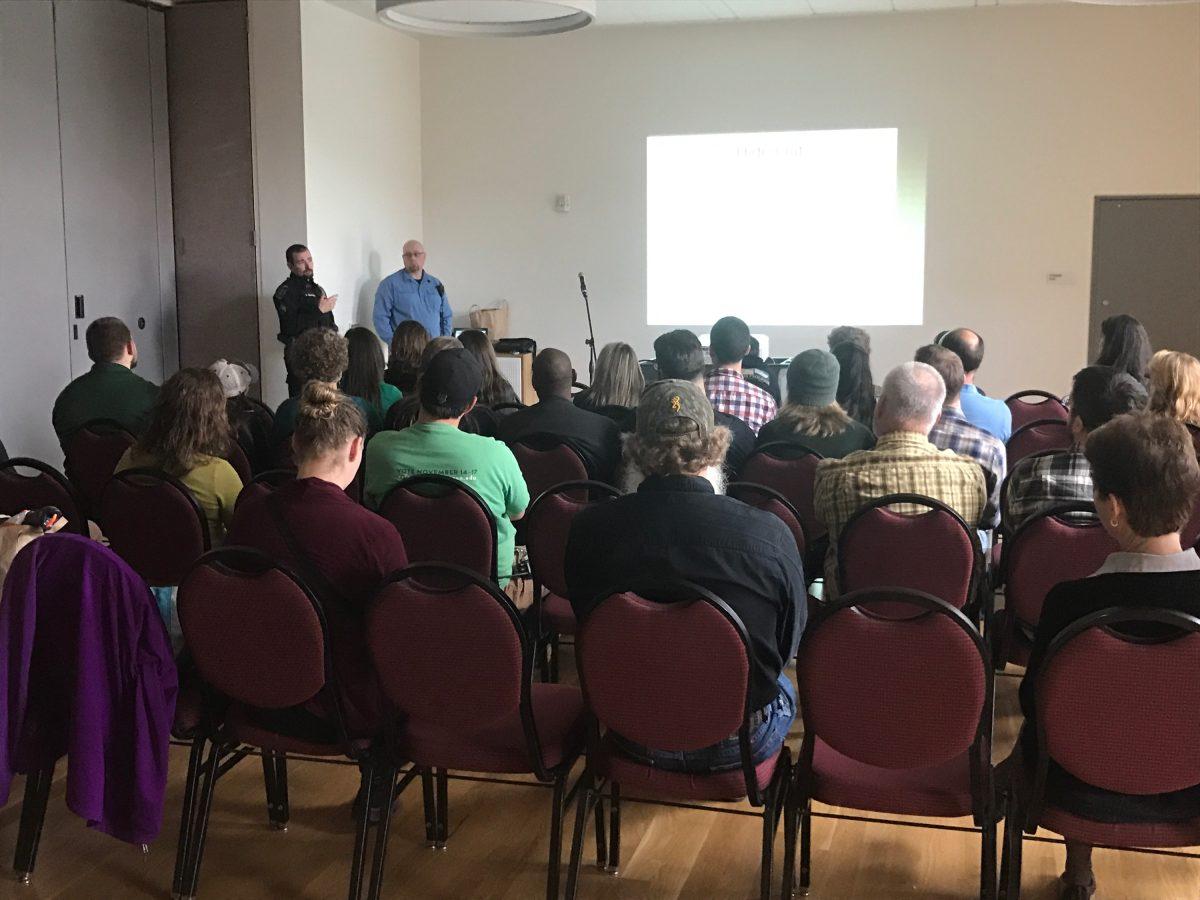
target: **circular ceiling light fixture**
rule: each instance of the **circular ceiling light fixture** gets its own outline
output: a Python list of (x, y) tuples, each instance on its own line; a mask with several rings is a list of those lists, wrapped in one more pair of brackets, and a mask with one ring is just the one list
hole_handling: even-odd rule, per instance
[(377, 16), (387, 24), (418, 33), (442, 36), (530, 36), (561, 33), (584, 27), (594, 20), (596, 13), (596, 0), (376, 0)]

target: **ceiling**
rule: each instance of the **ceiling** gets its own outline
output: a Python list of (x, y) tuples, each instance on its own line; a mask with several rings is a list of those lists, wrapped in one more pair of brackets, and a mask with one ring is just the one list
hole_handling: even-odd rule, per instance
[(901, 12), (1002, 5), (1024, 5), (1042, 2), (1060, 2), (1060, 0), (597, 0), (596, 26), (717, 22), (807, 17), (815, 15), (836, 15)]

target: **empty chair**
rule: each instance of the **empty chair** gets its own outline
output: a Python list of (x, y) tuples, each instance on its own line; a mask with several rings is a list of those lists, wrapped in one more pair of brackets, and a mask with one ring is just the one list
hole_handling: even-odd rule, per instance
[(586, 481), (589, 477), (586, 466), (581, 456), (560, 438), (549, 435), (531, 435), (509, 444), (525, 479), (531, 501), (535, 501), (547, 490), (556, 485), (566, 482)]
[(69, 435), (64, 443), (65, 457), (64, 467), (66, 475), (77, 490), (89, 517), (95, 517), (103, 490), (125, 452), (135, 443), (136, 438), (119, 424), (110, 420), (96, 420), (84, 424)]
[(1014, 433), (1022, 427), (1035, 421), (1058, 420), (1066, 422), (1069, 416), (1069, 412), (1061, 400), (1050, 392), (1039, 390), (1024, 390), (1016, 393), (1008, 397), (1005, 402), (1012, 416), (1012, 429)]
[[(696, 585), (677, 583), (657, 588), (681, 599), (661, 603), (629, 590), (604, 598), (581, 624), (576, 649), (581, 685), (599, 731), (589, 745), (582, 792), (576, 819), (566, 897), (574, 900), (589, 812), (607, 796), (610, 806), (610, 833), (605, 835), (597, 812), (597, 856), (615, 871), (620, 864), (620, 807), (622, 794), (678, 801), (731, 801), (745, 798), (761, 811), (763, 821), (759, 893), (762, 900), (770, 896), (773, 866), (773, 842), (782, 813), (790, 771), (790, 752), (786, 747), (755, 764), (750, 747), (750, 648), (746, 628), (735, 612), (713, 594)], [(740, 739), (740, 767), (710, 774), (675, 772), (641, 762), (623, 753), (613, 734), (640, 745), (667, 751), (699, 751), (737, 734)]]
[(202, 509), (188, 488), (177, 479), (154, 469), (139, 468), (125, 470), (113, 476), (102, 494), (99, 511), (110, 546), (153, 587), (177, 586), (190, 566), (212, 547), (209, 526)]
[(475, 491), (455, 479), (438, 475), (418, 475), (403, 480), (390, 489), (380, 504), (379, 513), (396, 527), (401, 535), (410, 563), (437, 562), (461, 566), (495, 582), (497, 578), (497, 534), (496, 523), (484, 502)]
[(803, 559), (806, 553), (807, 543), (799, 512), (795, 507), (783, 494), (767, 486), (750, 482), (738, 481), (726, 485), (726, 495), (771, 513), (781, 519), (795, 538), (799, 556)]
[(1074, 441), (1070, 426), (1066, 420), (1057, 418), (1033, 421), (1015, 430), (1006, 445), (1007, 461), (1010, 472), (1023, 458), (1046, 451), (1069, 449)]
[(972, 816), (981, 834), (980, 897), (993, 899), (996, 889), (996, 837), (991, 756), (993, 677), (983, 639), (962, 612), (930, 595), (902, 589), (881, 589), (850, 592), (818, 613), (801, 642), (796, 670), (805, 731), (788, 810), (784, 897), (791, 882), (798, 823), (800, 858), (800, 891), (807, 893), (811, 879), (811, 805), (814, 800), (831, 806), (893, 814), (938, 817)]
[(1194, 675), (1200, 668), (1200, 619), (1175, 610), (1112, 608), (1081, 618), (1054, 638), (1035, 677), (1037, 743), (1035, 759), (1015, 757), (1007, 800), (1002, 878), (1008, 900), (1019, 898), (1023, 835), (1043, 828), (1077, 842), (1114, 847), (1180, 847), (1200, 844), (1200, 817), (1169, 822), (1121, 821), (1117, 814), (1098, 822), (1059, 804), (1061, 778), (1050, 777), (1053, 766), (1093, 789), (1088, 796), (1105, 793), (1149, 799), (1200, 785), (1200, 681)]
[(784, 496), (798, 512), (806, 540), (808, 554), (805, 560), (805, 577), (810, 580), (819, 575), (827, 544), (827, 528), (817, 519), (814, 509), (814, 484), (817, 465), (822, 456), (794, 442), (779, 441), (766, 443), (756, 449), (743, 466), (738, 480), (761, 485), (774, 489)]
[(332, 667), (326, 616), (316, 595), (292, 572), (258, 551), (245, 548), (222, 548), (205, 555), (189, 570), (179, 586), (178, 609), (183, 633), (203, 689), (203, 725), (193, 736), (182, 811), (173, 890), (176, 896), (195, 897), (216, 785), (223, 772), (245, 755), (242, 745), (262, 750), (271, 823), (281, 830), (288, 822), (286, 754), (350, 758), (364, 770), (365, 795), (357, 813), (358, 826), (351, 868), (349, 897), (354, 900), (360, 895), (368, 843), (381, 806), (390, 806), (391, 795), (380, 796), (378, 787), (391, 788), (391, 779), (378, 778), (369, 741), (349, 738), (342, 713), (342, 696)]
[(1004, 609), (995, 615), (991, 637), (997, 667), (1002, 668), (1008, 661), (1024, 666), (1028, 661), (1033, 637), (1047, 593), (1057, 584), (1086, 577), (1094, 573), (1118, 547), (1097, 519), (1071, 518), (1071, 514), (1094, 513), (1092, 504), (1061, 504), (1028, 520), (1004, 544), (1001, 560), (1005, 594)]
[[(580, 691), (574, 686), (532, 683), (533, 649), (514, 603), (491, 581), (462, 567), (418, 563), (399, 572), (383, 586), (367, 610), (366, 631), (369, 649), (383, 692), (394, 712), (389, 744), (397, 754), (393, 766), (411, 760), (413, 772), (436, 773), (436, 798), (426, 792), (427, 838), (444, 847), (449, 832), (447, 770), (463, 770), (493, 773), (527, 773), (553, 785), (547, 899), (558, 898), (562, 821), (569, 773), (584, 745), (586, 720)], [(387, 835), (390, 807), (384, 806), (382, 834)], [(380, 853), (376, 858), (376, 872), (382, 866)]]
[(558, 639), (561, 634), (575, 635), (577, 623), (568, 597), (564, 565), (567, 542), (573, 518), (591, 503), (619, 496), (615, 488), (597, 481), (570, 481), (555, 486), (544, 492), (529, 508), (523, 520), (532, 578), (538, 641), (538, 663), (543, 680), (558, 682)]
[[(67, 520), (67, 530), (86, 536), (89, 532), (87, 519), (82, 510), (82, 504), (74, 488), (66, 478), (53, 467), (41, 461), (25, 457), (16, 457), (0, 462), (0, 514), (12, 515), (22, 510), (52, 506), (58, 508)], [(22, 474), (23, 469), (34, 474)]]

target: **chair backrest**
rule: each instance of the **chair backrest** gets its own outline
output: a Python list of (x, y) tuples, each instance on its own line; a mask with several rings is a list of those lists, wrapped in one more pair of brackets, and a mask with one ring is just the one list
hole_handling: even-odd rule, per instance
[(525, 479), (531, 500), (535, 501), (547, 490), (562, 483), (584, 481), (589, 478), (586, 466), (579, 454), (557, 436), (545, 435), (531, 435), (509, 444)]
[(484, 501), (473, 489), (452, 478), (431, 474), (414, 476), (403, 480), (389, 490), (380, 504), (379, 513), (393, 524), (401, 535), (410, 563), (441, 563), (462, 567), (494, 582), (497, 576), (497, 532), (496, 523)]
[(963, 609), (972, 599), (981, 572), (982, 556), (977, 532), (947, 505), (935, 499), (915, 494), (892, 494), (863, 505), (848, 521), (838, 538), (838, 589), (843, 592), (871, 588), (905, 588), (937, 597), (957, 609)]
[(510, 401), (505, 401), (491, 405), (491, 410), (499, 417), (505, 417), (525, 408), (524, 404), (520, 402)]
[[(85, 536), (89, 534), (88, 522), (80, 499), (69, 481), (53, 467), (41, 461), (25, 457), (14, 457), (0, 463), (0, 514), (12, 515), (22, 510), (53, 506), (58, 508), (67, 520), (67, 530)], [(28, 470), (34, 474), (22, 474), (22, 470)]]
[(1066, 513), (1094, 511), (1094, 506), (1086, 503), (1062, 504), (1028, 519), (1005, 543), (1002, 560), (1005, 589), (1005, 609), (1030, 629), (1038, 623), (1047, 592), (1057, 584), (1090, 576), (1099, 568), (1109, 554), (1120, 549), (1097, 519), (1083, 520), (1065, 517)]
[(189, 489), (177, 479), (155, 469), (139, 468), (122, 471), (111, 478), (101, 497), (100, 517), (111, 547), (152, 586), (177, 586), (186, 572), (212, 545), (206, 516)]
[(1010, 469), (1026, 457), (1046, 451), (1069, 449), (1074, 441), (1068, 421), (1061, 419), (1043, 419), (1031, 422), (1014, 431), (1006, 444), (1007, 465)]
[(245, 484), (235, 503), (235, 508), (247, 499), (268, 494), (289, 481), (296, 478), (296, 470), (283, 468), (284, 469), (271, 469), (258, 474)]
[(602, 599), (580, 625), (576, 643), (580, 682), (587, 704), (601, 725), (634, 742), (666, 751), (699, 750), (738, 733), (742, 744), (743, 768), (751, 801), (758, 802), (749, 749), (748, 731), (750, 672), (749, 638), (741, 619), (724, 602), (702, 587), (682, 581), (666, 584), (637, 586)]
[[(303, 705), (319, 695), (333, 681), (325, 616), (319, 600), (297, 575), (257, 550), (233, 547), (211, 551), (198, 559), (180, 582), (177, 599), (178, 614), (184, 639), (199, 674), (207, 684), (233, 700), (261, 709), (282, 709)], [(334, 690), (334, 708), (340, 713)]]
[(230, 439), (228, 450), (224, 458), (230, 464), (241, 480), (243, 485), (249, 484), (253, 478), (252, 469), (249, 458), (245, 450), (237, 440)]
[(781, 493), (771, 488), (751, 482), (738, 481), (726, 485), (726, 495), (770, 513), (779, 518), (793, 535), (800, 558), (804, 558), (807, 547), (807, 543), (799, 512), (791, 502)]
[(822, 459), (821, 455), (792, 441), (767, 442), (756, 449), (746, 460), (738, 479), (771, 488), (785, 497), (798, 512), (806, 538), (810, 543), (828, 532), (825, 526), (817, 519), (814, 508), (814, 486), (817, 463)]
[(412, 565), (390, 577), (369, 604), (365, 624), (366, 641), (383, 694), (401, 720), (429, 723), (468, 735), (520, 712), (535, 772), (540, 772), (541, 760), (531, 709), (532, 651), (515, 605), (493, 582), (459, 566), (427, 563)]
[[(567, 542), (572, 521), (577, 514), (592, 504), (617, 497), (620, 493), (612, 486), (594, 481), (573, 481), (556, 485), (545, 492), (531, 504), (524, 517), (526, 542), (531, 570), (535, 582), (560, 597), (568, 597), (564, 567)], [(580, 491), (585, 495), (579, 499)]]
[(86, 423), (70, 434), (64, 442), (65, 457), (64, 469), (67, 476), (76, 489), (90, 516), (98, 509), (103, 490), (124, 453), (136, 442), (136, 438), (120, 424), (111, 420), (95, 420)]
[[(928, 594), (900, 589), (853, 591), (818, 612), (808, 626), (798, 653), (797, 675), (807, 751), (814, 736), (841, 754), (861, 763), (888, 769), (926, 768), (952, 759), (971, 749), (981, 763), (990, 763), (993, 685), (990, 661), (982, 636), (959, 610)], [(895, 615), (902, 606), (906, 614)]]
[(1200, 619), (1174, 610), (1116, 607), (1085, 617), (1064, 630), (1049, 647), (1035, 685), (1039, 750), (1075, 777), (1100, 789), (1135, 795), (1168, 793), (1200, 784), (1200, 647)]
[(1013, 432), (1032, 422), (1058, 419), (1065, 422), (1069, 417), (1069, 412), (1061, 400), (1050, 392), (1039, 390), (1024, 390), (1016, 393), (1008, 397), (1005, 402), (1011, 414), (1012, 420), (1011, 428)]

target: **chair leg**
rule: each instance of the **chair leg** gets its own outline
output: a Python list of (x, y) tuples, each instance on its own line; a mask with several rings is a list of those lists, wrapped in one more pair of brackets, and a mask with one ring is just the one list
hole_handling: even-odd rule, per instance
[(194, 898), (197, 893), (199, 876), (218, 774), (223, 749), (218, 743), (213, 743), (210, 751), (197, 808), (197, 817), (190, 861), (186, 867), (183, 896), (187, 898)]
[(609, 872), (613, 875), (619, 875), (620, 859), (620, 792), (619, 783), (610, 783), (610, 830), (609, 853)]
[(1003, 845), (1003, 854), (1000, 891), (1006, 900), (1019, 900), (1020, 889), (1023, 836), (1021, 814), (1014, 799), (1010, 797), (1006, 802)]
[(770, 790), (765, 800), (762, 817), (762, 838), (760, 880), (760, 900), (770, 900), (773, 875), (774, 849), (774, 838), (778, 821), (775, 808), (779, 798), (777, 790)]
[(800, 870), (799, 887), (801, 895), (808, 895), (811, 881), (811, 800), (805, 798), (803, 804), (800, 808)]
[(286, 831), (290, 817), (290, 807), (288, 789), (287, 762), (286, 754), (280, 752), (275, 758), (278, 821), (282, 824), (276, 826), (281, 830)]
[(981, 873), (980, 896), (982, 900), (996, 900), (997, 879), (996, 864), (997, 836), (997, 828), (990, 811), (981, 829)]
[(606, 870), (608, 861), (607, 842), (607, 830), (605, 826), (604, 809), (604, 796), (602, 790), (594, 793), (594, 818), (595, 824), (596, 868), (602, 871)]
[(371, 828), (371, 817), (376, 800), (376, 761), (372, 759), (367, 761), (363, 769), (363, 801), (359, 809), (352, 860), (348, 900), (360, 900), (368, 837)]
[(594, 786), (594, 779), (590, 772), (585, 772), (582, 777), (584, 780), (579, 791), (576, 803), (576, 818), (564, 900), (573, 900), (576, 896), (583, 851)]
[(789, 900), (795, 891), (795, 867), (798, 809), (795, 791), (789, 791), (785, 799), (783, 815), (784, 821), (784, 854), (782, 878), (781, 900)]
[(183, 888), (183, 881), (192, 842), (196, 815), (196, 793), (203, 767), (203, 750), (205, 742), (205, 737), (197, 737), (192, 741), (180, 820), (180, 828), (172, 886), (172, 896), (179, 896)]
[(438, 818), (437, 835), (437, 849), (445, 850), (448, 837), (448, 781), (447, 770), (443, 768), (438, 768), (436, 782), (437, 790), (437, 801), (436, 805)]
[(286, 831), (289, 818), (286, 795), (286, 763), (283, 755), (263, 750), (262, 755), (262, 763), (269, 821), (271, 828), (281, 831)]
[(52, 784), (54, 769), (54, 763), (48, 769), (30, 771), (27, 775), (14, 860), (14, 869), (20, 882), (28, 884), (31, 880), (44, 823), (50, 789)]
[(388, 764), (381, 783), (386, 790), (376, 791), (375, 802), (380, 808), (378, 824), (376, 828), (374, 858), (368, 895), (368, 900), (379, 900), (381, 895), (385, 862), (393, 803), (396, 789), (396, 768)]
[(558, 900), (560, 878), (563, 810), (568, 773), (564, 773), (555, 778), (552, 802), (550, 839), (546, 895), (548, 900)]
[(437, 809), (434, 787), (434, 773), (432, 768), (423, 768), (421, 772), (427, 845), (431, 848), (436, 847), (438, 822)]

